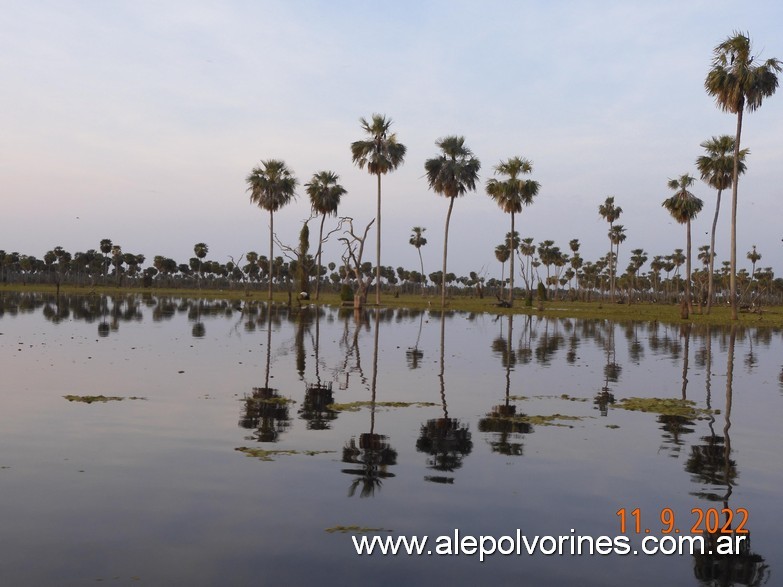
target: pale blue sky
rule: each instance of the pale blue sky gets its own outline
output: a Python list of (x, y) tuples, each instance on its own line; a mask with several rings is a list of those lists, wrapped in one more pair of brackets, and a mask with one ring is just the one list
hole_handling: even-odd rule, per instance
[[(70, 251), (97, 248), (101, 238), (110, 238), (128, 252), (167, 255), (185, 263), (197, 241), (207, 242), (211, 258), (225, 261), (251, 250), (268, 255), (268, 214), (250, 205), (244, 177), (264, 158), (285, 159), (303, 185), (316, 170), (337, 171), (348, 192), (340, 212), (364, 224), (374, 216), (375, 181), (351, 163), (349, 143), (362, 137), (357, 119), (379, 112), (392, 118), (399, 140), (409, 147), (404, 166), (383, 180), (383, 264), (416, 268), (419, 260), (408, 241), (412, 225), (426, 226), (425, 271), (439, 269), (447, 201), (427, 189), (423, 162), (436, 154), (435, 139), (450, 134), (462, 134), (482, 164), (482, 189), (457, 201), (452, 218), (449, 268), (459, 274), (484, 270), (489, 278), (500, 274), (493, 252), (511, 222), (485, 195), (483, 185), (500, 159), (518, 155), (531, 159), (541, 188), (537, 201), (516, 220), (522, 236), (553, 240), (565, 250), (571, 238), (581, 239), (583, 256), (590, 261), (605, 253), (607, 225), (596, 212), (607, 195), (615, 195), (628, 237), (621, 250), (622, 268), (632, 248), (642, 247), (652, 256), (685, 246), (684, 232), (661, 207), (668, 178), (691, 173), (703, 139), (734, 131), (735, 117), (718, 111), (702, 87), (714, 46), (735, 30), (748, 31), (760, 56), (783, 58), (783, 4), (778, 1), (544, 2), (258, 2), (30, 1), (0, 0), (0, 189), (3, 193), (1, 248), (39, 255), (60, 244)], [(783, 267), (782, 188), (776, 173), (783, 155), (783, 89), (744, 121), (743, 144), (752, 151), (740, 188), (739, 257), (756, 244), (764, 266)], [(297, 201), (277, 214), (275, 227), (282, 240), (293, 244), (310, 207), (302, 187)], [(693, 190), (706, 204), (694, 227), (694, 249), (707, 242), (716, 195), (700, 182)], [(728, 258), (728, 207), (723, 206), (716, 249), (720, 260)], [(327, 244), (325, 259), (339, 261), (337, 241)]]

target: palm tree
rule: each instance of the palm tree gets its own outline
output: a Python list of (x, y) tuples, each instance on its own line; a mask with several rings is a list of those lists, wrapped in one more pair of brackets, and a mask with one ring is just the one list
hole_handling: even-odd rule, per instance
[(752, 250), (746, 254), (746, 258), (752, 262), (751, 281), (754, 277), (756, 272), (755, 270), (755, 266), (758, 261), (762, 259), (762, 255), (756, 251), (756, 245), (752, 245)]
[(686, 267), (685, 296), (689, 315), (692, 311), (691, 287), (691, 222), (701, 210), (704, 202), (687, 190), (696, 181), (692, 176), (685, 174), (676, 179), (670, 179), (667, 184), (669, 188), (675, 191), (674, 195), (664, 200), (663, 205), (677, 222), (681, 224), (686, 224), (687, 237), (686, 242)]
[(774, 94), (778, 86), (777, 73), (781, 71), (781, 61), (773, 57), (759, 64), (752, 63), (756, 56), (752, 55), (750, 38), (747, 34), (735, 31), (732, 35), (714, 48), (712, 67), (705, 80), (705, 88), (708, 94), (714, 97), (717, 105), (720, 109), (737, 115), (732, 181), (731, 247), (730, 254), (730, 295), (732, 320), (738, 319), (736, 289), (736, 224), (738, 179), (740, 171), (740, 149), (743, 111), (753, 112), (760, 107), (764, 99)]
[(609, 233), (610, 237), (610, 250), (608, 258), (609, 262), (610, 278), (610, 300), (613, 304), (615, 300), (615, 264), (612, 259), (612, 248), (613, 242), (611, 236), (614, 221), (618, 219), (622, 213), (622, 208), (614, 205), (614, 196), (608, 196), (603, 205), (599, 205), (599, 215), (610, 224), (610, 229)]
[(647, 261), (648, 257), (647, 253), (642, 249), (635, 249), (631, 251), (631, 259), (628, 268), (631, 278), (631, 293), (629, 296), (629, 306), (632, 302), (633, 296), (633, 291), (636, 287), (636, 277), (639, 271), (646, 261)]
[(504, 270), (505, 266), (505, 262), (509, 260), (509, 258), (513, 258), (513, 255), (509, 246), (508, 243), (502, 243), (504, 244), (497, 245), (494, 252), (497, 260), (501, 263), (502, 270), (501, 277), (501, 289), (500, 296), (502, 297), (503, 290), (505, 283)]
[(446, 297), (446, 288), (448, 233), (450, 219), (455, 198), (463, 195), (468, 191), (474, 191), (480, 168), (480, 162), (464, 144), (464, 136), (448, 136), (436, 141), (436, 145), (443, 152), (439, 156), (429, 159), (425, 163), (425, 169), (429, 185), (436, 193), (449, 198), (449, 205), (445, 227), (442, 280), (441, 287), (442, 307), (445, 307)]
[(113, 244), (111, 239), (102, 239), (99, 246), (100, 250), (104, 256), (103, 273), (105, 279), (107, 272), (109, 263), (108, 256), (112, 249)]
[(527, 266), (525, 269), (523, 261), (524, 274), (523, 276), (525, 280), (527, 289), (526, 294), (530, 299), (532, 287), (532, 269), (531, 265), (533, 256), (536, 251), (533, 237), (528, 237), (521, 240), (519, 246), (519, 254), (527, 258)]
[[(424, 276), (423, 262), (420, 247), (427, 245), (427, 239), (423, 235), (427, 228), (416, 226), (412, 228), (412, 234), (408, 243), (416, 248), (420, 259), (421, 275)], [(424, 295), (424, 281), (422, 278), (422, 295)]]
[(249, 201), (270, 212), (270, 255), (268, 300), (272, 301), (273, 258), (273, 237), (274, 233), (273, 222), (274, 213), (295, 198), (295, 189), (298, 182), (284, 162), (280, 160), (269, 159), (261, 162), (260, 166), (254, 167), (246, 181), (249, 186), (247, 191), (251, 192)]
[[(722, 191), (732, 186), (733, 170), (733, 154), (735, 150), (735, 139), (729, 135), (722, 135), (701, 143), (707, 154), (697, 158), (696, 165), (701, 175), (701, 179), (717, 191), (716, 208), (711, 233), (708, 283), (707, 314), (710, 314), (714, 287), (713, 282), (715, 239), (716, 229), (719, 213)], [(739, 162), (738, 173), (744, 173), (746, 169), (744, 159), (749, 153), (749, 149), (741, 149), (739, 153)]]
[(354, 141), (351, 145), (352, 161), (362, 169), (366, 168), (369, 173), (377, 176), (377, 207), (376, 280), (376, 304), (380, 304), (381, 254), (381, 176), (396, 169), (403, 163), (406, 152), (406, 147), (397, 141), (396, 133), (389, 134), (389, 129), (392, 123), (391, 119), (379, 114), (373, 114), (371, 122), (362, 117), (360, 121), (361, 126), (368, 136), (367, 140)]
[[(501, 162), (495, 167), (495, 173), (508, 177), (503, 181), (493, 178), (488, 180), (486, 186), (486, 192), (499, 206), (503, 211), (511, 214), (511, 235), (515, 234), (514, 215), (521, 212), (523, 206), (532, 204), (533, 199), (538, 193), (540, 186), (539, 182), (528, 179), (523, 179), (519, 176), (532, 172), (532, 162), (517, 156)], [(510, 254), (510, 283), (508, 304), (513, 307), (514, 273), (514, 254)]]
[[(614, 288), (615, 284), (615, 278), (616, 268), (619, 258), (619, 245), (626, 240), (627, 235), (625, 234), (626, 230), (623, 225), (612, 225), (608, 234), (610, 242), (610, 248), (613, 244), (615, 248), (614, 254), (610, 254), (609, 259), (611, 267), (611, 287)], [(612, 293), (612, 301), (614, 300), (614, 296)]]
[(317, 259), (317, 277), (316, 282), (315, 301), (319, 299), (321, 275), (323, 234), (324, 221), (327, 215), (336, 216), (341, 197), (347, 192), (338, 182), (340, 176), (330, 171), (321, 171), (313, 175), (310, 182), (305, 185), (306, 191), (310, 199), (312, 211), (322, 216), (319, 233), (319, 243), (316, 255)]
[(194, 268), (197, 272), (197, 277), (199, 289), (201, 288), (201, 279), (204, 267), (203, 260), (208, 253), (208, 245), (202, 242), (194, 245), (194, 253), (196, 256), (196, 267)]

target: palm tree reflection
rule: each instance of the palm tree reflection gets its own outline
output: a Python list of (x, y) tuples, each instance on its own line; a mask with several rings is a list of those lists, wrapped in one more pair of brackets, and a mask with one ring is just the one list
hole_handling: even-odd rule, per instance
[(410, 370), (416, 369), (420, 366), (420, 362), (423, 358), (423, 352), (418, 347), (420, 340), (424, 318), (424, 312), (420, 312), (420, 322), (416, 342), (414, 346), (406, 350), (406, 356), (408, 367)]
[[(441, 402), (442, 400), (443, 417), (429, 420), (420, 427), (420, 434), (416, 443), (417, 450), (428, 454), (427, 467), (440, 472), (453, 472), (462, 466), (462, 461), (472, 450), (472, 442), (468, 424), (463, 424), (459, 419), (449, 418), (445, 392), (445, 329), (446, 313), (442, 311), (441, 316), (440, 350), (440, 370), (439, 375)], [(454, 480), (448, 476), (425, 476), (425, 480), (433, 482), (450, 483)]]
[(499, 355), (506, 374), (505, 395), (505, 400), (503, 404), (494, 406), (491, 412), (479, 420), (478, 427), (479, 431), (493, 434), (489, 443), (492, 451), (501, 454), (511, 456), (521, 456), (523, 452), (523, 444), (521, 440), (521, 435), (531, 433), (533, 430), (531, 425), (516, 418), (516, 406), (510, 403), (510, 374), (516, 364), (517, 358), (512, 345), (513, 338), (513, 315), (508, 315), (508, 336), (507, 340), (500, 336), (493, 341), (492, 347), (494, 352)]
[[(678, 457), (684, 443), (680, 436), (694, 432), (695, 419), (686, 416), (674, 414), (662, 414), (657, 417), (657, 420), (661, 425), (660, 429), (664, 431), (663, 437), (664, 449), (668, 449), (672, 457)], [(691, 331), (690, 325), (683, 325), (680, 330), (680, 336), (684, 339), (681, 395), (682, 401), (687, 400), (687, 393), (689, 362), (689, 354)], [(679, 356), (679, 348), (676, 355)]]
[[(315, 361), (315, 382), (306, 384), (305, 398), (299, 413), (300, 417), (307, 421), (307, 429), (312, 430), (325, 430), (331, 428), (331, 422), (337, 418), (338, 412), (327, 407), (334, 402), (331, 381), (323, 382), (320, 376), (320, 322), (322, 311), (320, 307), (316, 307), (315, 314), (315, 338), (313, 342)], [(304, 336), (297, 331), (296, 341), (297, 345), (297, 357), (304, 356)], [(302, 365), (300, 373), (304, 373), (304, 358), (301, 359)], [(305, 330), (300, 325), (299, 330)]]
[[(723, 437), (717, 436), (713, 428), (714, 418), (710, 418), (710, 436), (704, 438), (706, 444), (693, 447), (685, 469), (692, 474), (693, 482), (712, 486), (706, 491), (700, 491), (697, 495), (711, 502), (722, 502), (722, 510), (729, 510), (729, 501), (738, 475), (736, 463), (731, 457), (731, 443), (730, 436), (733, 387), (733, 369), (736, 335), (736, 328), (732, 325), (729, 340), (727, 363), (727, 377)], [(769, 568), (763, 557), (751, 551), (750, 533), (742, 535), (744, 539), (740, 544), (739, 551), (732, 554), (718, 554), (718, 539), (728, 536), (734, 537), (735, 533), (705, 533), (705, 553), (694, 554), (694, 575), (702, 585), (727, 587), (739, 585), (758, 586), (766, 583), (769, 576)], [(722, 526), (731, 527), (730, 513), (724, 513), (725, 519), (721, 522)], [(710, 399), (709, 378), (708, 379), (708, 408)], [(723, 488), (722, 495), (717, 492), (719, 488)]]
[(604, 375), (604, 383), (600, 391), (594, 398), (594, 403), (603, 417), (607, 416), (609, 406), (615, 404), (615, 397), (611, 390), (609, 383), (618, 383), (623, 366), (616, 362), (615, 333), (615, 323), (609, 319), (606, 324), (607, 335), (604, 340), (597, 331), (596, 336), (597, 340), (603, 340), (604, 350), (606, 351), (606, 360), (603, 371)]
[[(348, 496), (352, 498), (360, 488), (360, 497), (373, 497), (376, 491), (380, 489), (383, 479), (394, 477), (394, 474), (388, 471), (388, 467), (396, 464), (397, 452), (389, 444), (386, 436), (375, 433), (376, 399), (380, 310), (375, 310), (373, 367), (371, 383), (370, 431), (359, 435), (358, 444), (355, 435), (343, 447), (342, 462), (358, 466), (341, 470), (344, 473), (356, 476), (349, 488)], [(358, 345), (354, 343), (348, 352), (356, 352), (356, 363), (363, 381), (364, 377), (361, 371)], [(356, 332), (357, 336), (362, 322), (361, 313), (356, 324)]]
[(239, 421), (239, 426), (248, 429), (256, 429), (249, 439), (254, 439), (260, 442), (275, 442), (279, 439), (279, 435), (290, 426), (290, 419), (288, 401), (285, 397), (279, 395), (276, 389), (269, 387), (271, 358), (272, 328), (272, 319), (273, 309), (270, 304), (264, 305), (267, 321), (267, 342), (264, 387), (254, 387), (251, 395), (243, 397), (243, 413)]

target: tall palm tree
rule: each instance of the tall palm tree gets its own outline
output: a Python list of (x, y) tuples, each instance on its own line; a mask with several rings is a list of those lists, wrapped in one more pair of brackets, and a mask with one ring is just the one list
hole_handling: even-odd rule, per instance
[(622, 208), (614, 205), (614, 196), (608, 196), (603, 204), (599, 205), (599, 215), (610, 224), (610, 229), (609, 233), (610, 237), (610, 250), (608, 258), (609, 262), (610, 278), (610, 300), (613, 304), (615, 300), (615, 280), (616, 262), (613, 262), (612, 248), (613, 244), (611, 236), (614, 221), (618, 220), (622, 212)]
[[(532, 269), (531, 265), (533, 256), (536, 251), (533, 237), (526, 237), (520, 241), (519, 248), (519, 254), (527, 258), (527, 266), (524, 270), (524, 274), (523, 276), (526, 282), (527, 291), (526, 294), (529, 298), (531, 296), (532, 284)], [(524, 261), (523, 263), (523, 269), (524, 267)]]
[[(635, 249), (631, 251), (631, 259), (628, 268), (631, 278), (631, 290), (636, 290), (636, 277), (644, 263), (647, 261), (648, 257), (647, 253), (642, 249)], [(632, 291), (628, 301), (629, 305), (632, 303), (633, 297), (633, 291)]]
[(748, 260), (750, 260), (752, 264), (751, 279), (752, 281), (755, 276), (756, 271), (755, 270), (756, 263), (761, 260), (762, 256), (756, 249), (756, 245), (752, 245), (752, 251), (748, 252), (746, 256)]
[(422, 295), (424, 295), (424, 287), (425, 287), (423, 278), (425, 274), (423, 267), (423, 262), (421, 252), (421, 247), (427, 245), (427, 239), (422, 235), (426, 231), (425, 227), (414, 226), (412, 229), (412, 234), (408, 243), (416, 248), (420, 259), (420, 264), (422, 279)]
[(273, 237), (274, 233), (273, 222), (274, 212), (286, 205), (294, 198), (297, 181), (293, 174), (282, 160), (269, 159), (261, 162), (260, 166), (254, 167), (246, 179), (250, 193), (250, 201), (270, 213), (270, 254), (268, 299), (272, 301), (273, 258)]
[(674, 195), (664, 200), (663, 205), (677, 222), (681, 224), (686, 224), (686, 267), (685, 296), (689, 314), (692, 313), (691, 286), (691, 222), (701, 210), (704, 202), (687, 190), (694, 184), (695, 180), (692, 176), (685, 174), (676, 179), (670, 179), (667, 184), (669, 188), (675, 191)]
[[(616, 278), (616, 268), (619, 258), (619, 245), (626, 240), (627, 235), (625, 234), (626, 230), (623, 225), (612, 225), (608, 234), (610, 242), (610, 251), (613, 244), (615, 248), (614, 254), (610, 254), (608, 258), (611, 266), (611, 280), (612, 286), (614, 289)], [(614, 300), (614, 296), (612, 293), (612, 301)]]
[(373, 114), (371, 122), (360, 117), (360, 125), (368, 136), (367, 140), (354, 141), (351, 145), (352, 161), (362, 169), (367, 168), (368, 173), (377, 176), (377, 196), (376, 231), (377, 235), (376, 250), (376, 304), (380, 304), (381, 254), (381, 176), (396, 169), (403, 163), (407, 148), (397, 141), (396, 133), (389, 133), (389, 129), (392, 123), (391, 119), (379, 114)]
[(505, 280), (504, 273), (505, 263), (510, 259), (508, 258), (513, 258), (510, 247), (509, 247), (508, 243), (502, 243), (504, 244), (497, 245), (494, 252), (497, 260), (501, 263), (502, 270), (501, 277), (501, 289), (500, 296), (502, 297)]
[[(735, 138), (728, 135), (722, 135), (701, 143), (701, 147), (706, 150), (706, 154), (697, 158), (696, 164), (702, 179), (711, 187), (717, 190), (716, 208), (711, 231), (708, 284), (708, 293), (706, 313), (710, 314), (714, 287), (713, 282), (715, 239), (716, 229), (720, 207), (722, 191), (732, 186), (734, 161), (733, 156), (735, 149)], [(741, 149), (739, 153), (739, 162), (738, 173), (744, 173), (746, 169), (744, 159), (749, 153), (749, 149)]]
[(203, 275), (203, 268), (204, 270), (203, 260), (208, 253), (208, 244), (201, 242), (194, 245), (194, 254), (196, 255), (197, 263), (196, 267), (197, 273), (197, 277), (199, 289), (201, 288), (201, 279)]
[(100, 250), (104, 256), (103, 273), (105, 279), (107, 273), (109, 262), (109, 253), (111, 252), (113, 244), (111, 239), (102, 239), (99, 246)]
[(319, 299), (321, 275), (323, 234), (324, 221), (327, 215), (336, 216), (341, 198), (347, 192), (338, 182), (340, 177), (332, 171), (321, 171), (313, 175), (309, 183), (305, 184), (306, 191), (310, 199), (312, 211), (322, 215), (319, 233), (319, 242), (316, 255), (317, 259), (317, 274), (315, 300)]
[(448, 136), (436, 141), (436, 146), (442, 151), (439, 156), (429, 159), (424, 163), (429, 186), (438, 194), (449, 198), (449, 205), (445, 227), (442, 280), (441, 287), (442, 307), (445, 307), (446, 297), (447, 255), (449, 224), (455, 197), (462, 196), (468, 191), (475, 191), (476, 184), (480, 167), (480, 162), (466, 146), (462, 136)]
[[(486, 192), (499, 206), (503, 211), (511, 214), (511, 235), (515, 233), (514, 215), (521, 212), (523, 206), (531, 205), (534, 197), (538, 194), (540, 186), (539, 182), (528, 179), (523, 179), (519, 176), (532, 172), (532, 161), (516, 156), (500, 163), (494, 168), (497, 175), (507, 176), (504, 180), (492, 178), (487, 181)], [(508, 304), (513, 307), (514, 273), (514, 256), (513, 251), (510, 257), (510, 283)]]
[(760, 63), (753, 63), (756, 56), (752, 55), (750, 38), (747, 34), (735, 31), (732, 35), (714, 48), (712, 67), (705, 80), (705, 88), (708, 94), (714, 97), (717, 105), (720, 109), (737, 115), (732, 182), (731, 248), (730, 253), (730, 298), (732, 320), (738, 320), (736, 288), (736, 225), (738, 182), (740, 170), (740, 149), (743, 111), (753, 112), (760, 107), (764, 99), (774, 94), (778, 86), (777, 73), (782, 70), (780, 60), (772, 58)]

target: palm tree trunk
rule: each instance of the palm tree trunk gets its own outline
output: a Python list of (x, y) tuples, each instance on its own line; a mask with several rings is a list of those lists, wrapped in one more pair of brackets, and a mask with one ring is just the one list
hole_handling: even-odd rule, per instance
[(515, 219), (513, 210), (511, 213), (511, 241), (508, 245), (511, 250), (510, 259), (510, 283), (508, 303), (509, 303), (509, 307), (513, 307), (514, 285), (514, 260), (515, 252), (513, 247), (514, 241), (514, 230), (515, 226), (514, 219)]
[(613, 243), (611, 237), (612, 228), (613, 226), (610, 221), (610, 238), (609, 236), (610, 244), (609, 256), (608, 259), (610, 276), (610, 302), (614, 303), (615, 299), (614, 292), (614, 270), (613, 247)]
[(267, 344), (266, 357), (265, 380), (264, 389), (268, 390), (269, 388), (270, 369), (271, 359), (271, 344), (272, 322), (272, 308), (271, 304), (268, 304), (266, 310), (268, 315), (267, 318)]
[(323, 229), (326, 215), (325, 212), (322, 216), (322, 220), (320, 225), (319, 236), (319, 243), (317, 253), (316, 283), (315, 300), (316, 301), (320, 300), (319, 299), (321, 276), (320, 272), (322, 259), (321, 258), (322, 253)]
[(376, 251), (377, 255), (376, 278), (376, 305), (380, 305), (380, 289), (381, 285), (380, 281), (381, 277), (381, 174), (377, 173), (377, 234)]
[(613, 290), (612, 297), (613, 304), (615, 300), (614, 293), (616, 286), (616, 266), (619, 259), (619, 240), (615, 245), (615, 250), (616, 248), (613, 264), (613, 281), (612, 286)]
[(273, 233), (274, 235), (273, 226), (273, 212), (274, 211), (270, 210), (270, 235), (269, 239), (270, 245), (269, 270), (268, 300), (271, 301), (273, 296), (272, 289), (273, 267)]
[(420, 247), (418, 245), (417, 250), (420, 260), (421, 276), (422, 282), (421, 280), (422, 286), (422, 295), (424, 298), (425, 292), (425, 281), (422, 256), (421, 254)]
[(693, 312), (691, 296), (691, 223), (689, 218), (686, 224), (687, 237), (686, 241), (686, 271), (685, 294), (689, 315)]
[(733, 175), (732, 190), (731, 236), (730, 267), (730, 288), (731, 320), (738, 320), (738, 313), (736, 293), (736, 227), (737, 205), (739, 161), (740, 142), (743, 112), (744, 108), (744, 101), (743, 99), (737, 113), (737, 123), (735, 143)]
[(719, 189), (717, 194), (715, 214), (712, 225), (710, 247), (709, 269), (708, 282), (708, 297), (707, 301), (706, 314), (710, 314), (714, 290), (713, 278), (714, 268), (715, 244), (715, 240), (716, 228), (719, 214), (722, 190)]
[(446, 220), (444, 241), (443, 266), (441, 280), (441, 288), (442, 308), (445, 308), (446, 300), (446, 281), (447, 259), (448, 237), (450, 218), (452, 211), (454, 201), (454, 197), (450, 197), (450, 201)]

